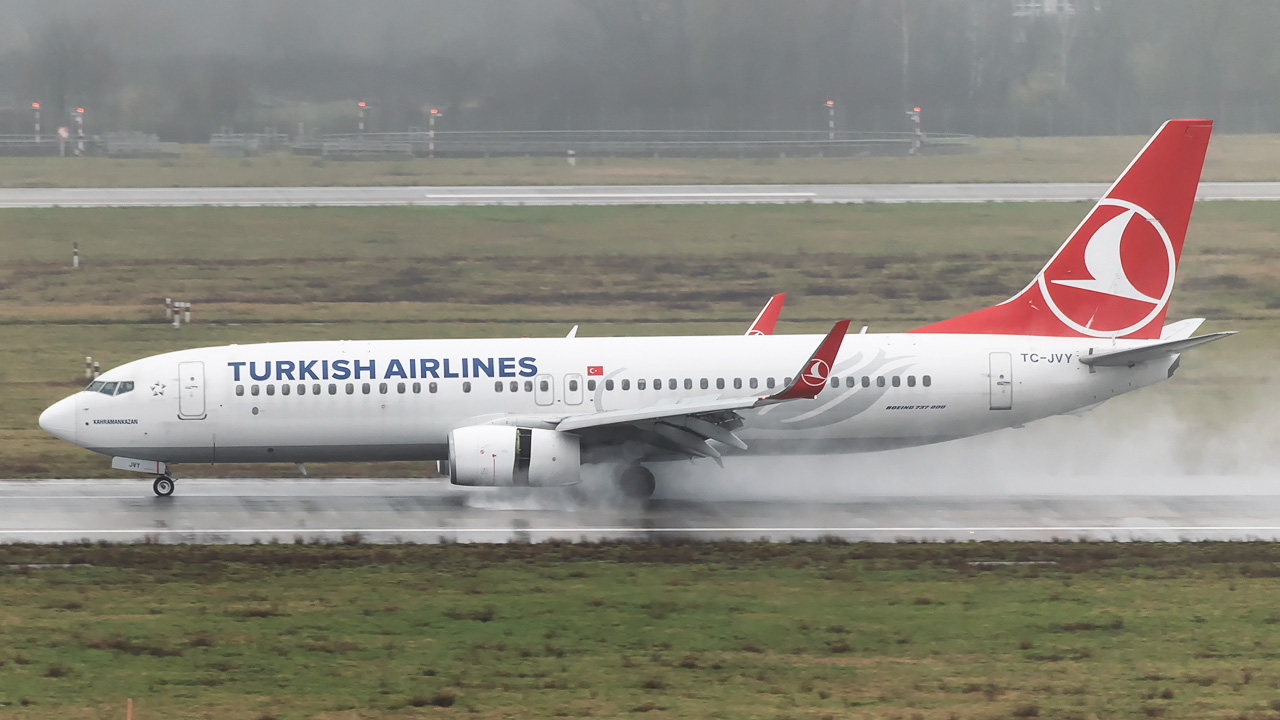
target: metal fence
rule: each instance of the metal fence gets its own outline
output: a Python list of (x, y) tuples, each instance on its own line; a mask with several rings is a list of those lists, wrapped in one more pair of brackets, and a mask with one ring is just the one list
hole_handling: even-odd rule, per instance
[(905, 155), (915, 151), (928, 154), (974, 152), (977, 148), (976, 138), (970, 135), (940, 134), (783, 131), (445, 131), (432, 133), (422, 132), (327, 135), (298, 139), (291, 145), (294, 153), (349, 159), (419, 156), (456, 157), (536, 156), (671, 157), (845, 157), (863, 155)]
[(208, 155), (218, 157), (244, 157), (272, 151), (287, 149), (289, 145), (289, 138), (286, 134), (273, 132), (257, 133), (236, 133), (223, 132), (213, 134), (210, 139), (208, 147)]

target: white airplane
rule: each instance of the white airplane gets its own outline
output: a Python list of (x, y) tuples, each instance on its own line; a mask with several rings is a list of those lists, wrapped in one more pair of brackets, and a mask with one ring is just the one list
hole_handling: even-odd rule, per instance
[(1020, 293), (1000, 304), (905, 333), (847, 335), (847, 319), (824, 335), (770, 335), (780, 297), (772, 301), (746, 336), (434, 340), (286, 342), (185, 350), (141, 359), (107, 371), (84, 390), (52, 405), (39, 417), (40, 426), (59, 438), (113, 458), (111, 467), (155, 474), (154, 491), (163, 497), (173, 493), (172, 464), (201, 463), (348, 461), (445, 460), (452, 483), (465, 486), (557, 486), (578, 483), (583, 464), (610, 463), (626, 496), (647, 498), (654, 490), (653, 463), (739, 454), (853, 453), (952, 440), (1076, 411), (1173, 376), (1181, 352), (1231, 333), (1192, 336), (1202, 319), (1163, 324), (1210, 134), (1209, 120), (1173, 120), (1164, 124), (1040, 272)]

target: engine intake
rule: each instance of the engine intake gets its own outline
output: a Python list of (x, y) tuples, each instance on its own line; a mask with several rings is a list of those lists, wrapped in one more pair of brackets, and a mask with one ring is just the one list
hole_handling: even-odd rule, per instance
[(559, 431), (494, 425), (460, 427), (449, 434), (450, 481), (455, 485), (485, 487), (508, 487), (513, 486), (546, 487), (579, 484), (581, 463), (579, 435)]

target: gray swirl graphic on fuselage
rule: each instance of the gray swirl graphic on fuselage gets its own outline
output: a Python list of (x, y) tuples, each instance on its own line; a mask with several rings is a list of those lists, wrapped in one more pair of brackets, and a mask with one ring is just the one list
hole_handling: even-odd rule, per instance
[[(748, 425), (754, 428), (778, 430), (809, 430), (833, 425), (850, 419), (875, 406), (891, 387), (873, 387), (827, 388), (819, 396), (820, 404), (817, 408), (799, 409), (795, 403), (784, 403), (763, 408), (748, 420)], [(831, 377), (842, 377), (853, 374), (891, 376), (914, 366), (914, 359), (906, 356), (887, 357), (883, 350), (878, 350), (874, 357), (863, 364), (861, 353), (856, 354), (848, 360), (839, 364), (832, 370)], [(834, 393), (834, 397), (827, 398), (829, 393)]]

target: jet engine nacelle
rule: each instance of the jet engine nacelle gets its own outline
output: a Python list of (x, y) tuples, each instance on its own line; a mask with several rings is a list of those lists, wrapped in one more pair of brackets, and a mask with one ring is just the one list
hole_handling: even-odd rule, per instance
[(580, 482), (580, 439), (577, 435), (558, 431), (494, 425), (460, 427), (449, 434), (450, 481), (457, 485), (490, 487), (527, 486), (540, 487), (572, 485)]

